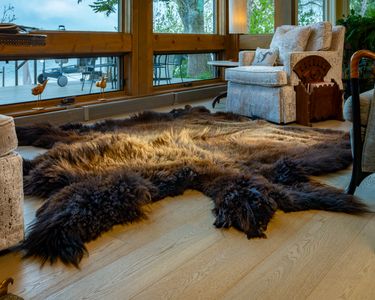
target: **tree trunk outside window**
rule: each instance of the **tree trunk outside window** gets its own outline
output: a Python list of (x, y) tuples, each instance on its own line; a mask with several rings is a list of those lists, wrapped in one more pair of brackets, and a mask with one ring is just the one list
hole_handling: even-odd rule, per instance
[[(174, 0), (178, 6), (178, 12), (183, 24), (185, 33), (204, 33), (204, 0)], [(188, 55), (187, 75), (190, 77), (194, 77), (207, 71), (208, 71), (207, 61), (209, 54), (202, 54), (200, 55)]]

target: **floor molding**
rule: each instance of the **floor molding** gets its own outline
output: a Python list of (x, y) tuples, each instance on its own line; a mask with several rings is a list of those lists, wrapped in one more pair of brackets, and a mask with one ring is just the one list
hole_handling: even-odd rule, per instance
[(185, 91), (168, 93), (125, 100), (118, 100), (89, 105), (77, 108), (70, 108), (68, 107), (64, 110), (39, 114), (37, 115), (24, 116), (15, 118), (16, 125), (20, 126), (35, 123), (41, 123), (48, 122), (52, 124), (61, 124), (71, 122), (80, 122), (93, 120), (110, 117), (112, 116), (140, 111), (153, 109), (165, 106), (173, 106), (178, 104), (189, 103), (206, 99), (213, 98), (221, 92), (226, 90), (226, 84), (217, 86), (201, 88)]

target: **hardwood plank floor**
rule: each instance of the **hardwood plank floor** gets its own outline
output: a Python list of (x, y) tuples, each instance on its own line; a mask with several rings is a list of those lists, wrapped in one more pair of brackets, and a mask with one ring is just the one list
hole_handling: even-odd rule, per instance
[[(10, 287), (10, 291), (27, 299), (304, 299), (375, 299), (375, 214), (359, 216), (317, 211), (290, 213), (277, 212), (267, 231), (267, 239), (246, 240), (245, 235), (233, 229), (217, 231), (212, 224), (214, 219), (211, 213), (212, 204), (208, 198), (195, 191), (187, 191), (183, 196), (165, 199), (150, 206), (149, 219), (127, 226), (118, 226), (95, 241), (88, 244), (90, 256), (83, 259), (80, 270), (60, 264), (41, 268), (37, 261), (21, 259), (20, 255), (12, 253), (0, 257), (0, 280), (11, 275), (15, 280), (15, 285)], [(355, 194), (375, 209), (375, 175), (366, 179)], [(315, 179), (339, 187), (345, 187), (349, 181), (350, 169)], [(41, 203), (40, 199), (25, 197), (25, 221), (30, 224), (37, 208)], [(347, 129), (348, 123), (331, 121), (315, 124), (319, 127)], [(30, 158), (43, 150), (23, 146), (20, 151), (23, 156)], [(205, 102), (206, 107), (210, 107), (210, 102)], [(218, 109), (224, 106), (219, 104)]]

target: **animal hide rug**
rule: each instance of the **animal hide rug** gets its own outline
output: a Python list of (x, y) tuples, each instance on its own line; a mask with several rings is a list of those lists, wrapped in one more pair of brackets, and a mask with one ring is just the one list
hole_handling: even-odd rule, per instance
[(24, 188), (26, 194), (46, 197), (45, 202), (39, 209), (22, 246), (26, 257), (35, 256), (52, 263), (58, 259), (67, 264), (78, 265), (83, 256), (87, 252), (84, 244), (95, 239), (117, 224), (124, 224), (142, 219), (145, 215), (145, 205), (169, 196), (181, 195), (187, 189), (198, 190), (212, 199), (214, 205), (213, 212), (216, 218), (214, 225), (218, 228), (234, 227), (246, 234), (248, 238), (264, 237), (267, 225), (277, 209), (287, 212), (315, 209), (357, 214), (367, 211), (366, 206), (353, 197), (339, 190), (311, 180), (309, 176), (334, 172), (348, 167), (352, 160), (348, 134), (337, 131), (274, 125), (260, 120), (254, 120), (227, 113), (213, 113), (202, 107), (187, 107), (183, 109), (174, 110), (168, 113), (144, 112), (127, 119), (102, 121), (91, 125), (71, 124), (55, 127), (48, 124), (17, 128), (20, 145), (32, 145), (51, 149), (45, 153), (24, 164)]

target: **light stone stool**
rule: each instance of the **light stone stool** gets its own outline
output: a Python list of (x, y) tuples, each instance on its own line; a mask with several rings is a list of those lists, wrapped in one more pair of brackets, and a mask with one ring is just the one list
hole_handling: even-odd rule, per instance
[(23, 201), (23, 189), (22, 166), (22, 159), (20, 155), (14, 151), (17, 147), (17, 138), (13, 118), (4, 115), (0, 115), (0, 250), (3, 250), (15, 245), (24, 239)]

